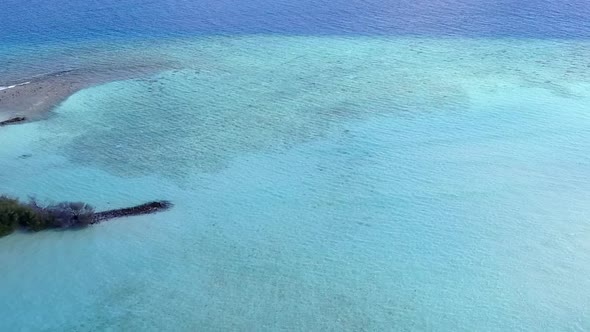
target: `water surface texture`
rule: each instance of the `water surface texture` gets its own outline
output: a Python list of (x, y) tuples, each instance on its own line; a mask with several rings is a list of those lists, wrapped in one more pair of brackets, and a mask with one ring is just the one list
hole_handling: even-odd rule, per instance
[(408, 1), (394, 2), (362, 1), (279, 2), (251, 1), (75, 1), (23, 3), (9, 0), (0, 5), (0, 83), (9, 84), (61, 70), (78, 70), (92, 83), (57, 105), (42, 121), (0, 128), (0, 192), (23, 198), (32, 195), (43, 201), (84, 200), (103, 210), (166, 198), (176, 205), (166, 213), (117, 220), (76, 231), (13, 234), (0, 239), (0, 330), (5, 331), (220, 331), (508, 331), (584, 331), (590, 329), (590, 79), (590, 7), (583, 1), (550, 2)]

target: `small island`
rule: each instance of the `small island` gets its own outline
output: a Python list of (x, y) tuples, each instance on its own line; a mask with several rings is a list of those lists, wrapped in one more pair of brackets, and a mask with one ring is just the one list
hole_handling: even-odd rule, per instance
[(110, 210), (98, 212), (90, 205), (82, 202), (65, 202), (44, 206), (39, 204), (36, 200), (32, 199), (26, 203), (21, 202), (17, 199), (4, 196), (0, 196), (0, 237), (5, 236), (10, 234), (19, 228), (34, 232), (49, 229), (63, 229), (84, 227), (104, 221), (116, 218), (157, 213), (171, 208), (174, 205), (168, 201), (155, 201), (127, 208)]

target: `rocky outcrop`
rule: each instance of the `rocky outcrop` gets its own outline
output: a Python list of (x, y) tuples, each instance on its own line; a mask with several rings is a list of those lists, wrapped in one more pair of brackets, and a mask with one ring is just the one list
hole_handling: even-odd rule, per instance
[(14, 124), (26, 121), (27, 119), (24, 117), (15, 117), (4, 121), (0, 121), (0, 127), (2, 126), (11, 125), (9, 124)]
[(151, 214), (163, 211), (170, 209), (174, 205), (168, 201), (155, 201), (128, 208), (110, 210), (101, 212), (94, 213), (94, 218), (91, 224), (97, 223), (111, 219), (123, 217)]

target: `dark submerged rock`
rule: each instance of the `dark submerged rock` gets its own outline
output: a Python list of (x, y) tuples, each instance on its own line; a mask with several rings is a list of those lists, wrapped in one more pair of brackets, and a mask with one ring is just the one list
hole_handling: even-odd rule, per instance
[(0, 121), (0, 126), (4, 126), (18, 123), (23, 122), (27, 120), (25, 117), (15, 117), (4, 121)]
[(115, 218), (151, 214), (163, 211), (170, 209), (173, 205), (171, 202), (163, 200), (164, 201), (155, 201), (132, 207), (120, 209), (117, 209), (100, 212), (94, 214), (94, 218), (91, 224), (97, 223), (103, 221)]

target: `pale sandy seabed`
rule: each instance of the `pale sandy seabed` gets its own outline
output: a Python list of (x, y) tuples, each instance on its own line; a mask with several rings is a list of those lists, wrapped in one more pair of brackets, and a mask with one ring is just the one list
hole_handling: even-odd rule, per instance
[(44, 118), (47, 112), (73, 94), (83, 89), (113, 81), (145, 77), (160, 71), (172, 68), (171, 64), (157, 63), (159, 64), (144, 64), (119, 66), (112, 68), (97, 67), (69, 69), (60, 71), (36, 75), (32, 77), (26, 77), (17, 82), (0, 82), (0, 121), (19, 116), (25, 117), (30, 120), (38, 120)]

